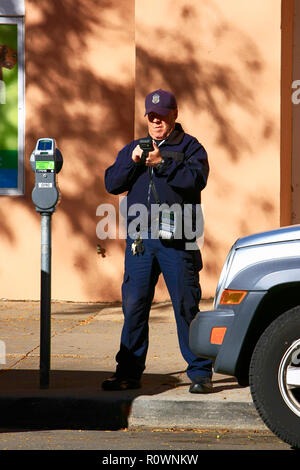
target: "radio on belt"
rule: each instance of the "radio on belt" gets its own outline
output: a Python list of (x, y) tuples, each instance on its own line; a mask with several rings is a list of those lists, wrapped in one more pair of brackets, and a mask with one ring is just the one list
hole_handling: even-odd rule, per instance
[(40, 138), (37, 142), (34, 150), (31, 155), (30, 160), (32, 170), (35, 172), (35, 185), (32, 192), (32, 199), (38, 212), (55, 212), (55, 207), (59, 199), (59, 192), (56, 180), (56, 176), (62, 168), (63, 160), (61, 153), (56, 146), (55, 138)]

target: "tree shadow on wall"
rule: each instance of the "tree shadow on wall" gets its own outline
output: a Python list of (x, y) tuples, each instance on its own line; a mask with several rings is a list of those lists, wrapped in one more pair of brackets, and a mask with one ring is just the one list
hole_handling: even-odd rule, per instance
[[(193, 6), (186, 4), (181, 7), (181, 21), (176, 30), (165, 31), (159, 28), (150, 31), (153, 44), (157, 46), (154, 53), (150, 51), (150, 47), (142, 40), (136, 52), (136, 75), (139, 81), (137, 100), (143, 102), (146, 95), (152, 90), (153, 86), (162, 84), (175, 93), (179, 103), (190, 109), (197, 118), (205, 113), (212, 122), (217, 136), (216, 144), (224, 149), (231, 161), (238, 162), (244, 150), (254, 153), (255, 148), (251, 136), (240, 132), (234, 124), (232, 117), (234, 109), (256, 119), (260, 118), (261, 134), (266, 140), (272, 136), (276, 129), (276, 123), (267, 110), (261, 109), (257, 100), (255, 83), (258, 88), (264, 71), (264, 60), (256, 43), (243, 31), (225, 20), (221, 12), (213, 2), (204, 1), (201, 14)], [(199, 29), (205, 20), (205, 15), (210, 9), (214, 10), (214, 15), (218, 18), (217, 25), (212, 26), (211, 41), (208, 47), (206, 42), (198, 39), (201, 35), (201, 30), (195, 35), (192, 26), (199, 20)], [(228, 43), (224, 50), (228, 54), (217, 61), (214, 55), (211, 59), (208, 49), (222, 45)], [(190, 18), (192, 20), (190, 35), (180, 32), (188, 27)], [(147, 38), (147, 31), (138, 31), (138, 36)], [(137, 127), (139, 135), (144, 127), (140, 120)], [(169, 54), (165, 54), (167, 47)]]
[[(30, 112), (33, 118), (27, 119), (26, 141), (26, 163), (25, 167), (26, 189), (25, 197), (16, 199), (15, 203), (24, 207), (30, 212), (34, 211), (31, 196), (34, 179), (29, 163), (29, 156), (37, 138), (45, 135), (55, 137), (64, 156), (64, 167), (59, 177), (63, 197), (58, 211), (66, 218), (75, 236), (84, 236), (86, 249), (96, 250), (97, 241), (96, 232), (96, 208), (101, 203), (112, 203), (118, 205), (117, 199), (106, 192), (103, 181), (105, 169), (113, 163), (118, 150), (134, 138), (134, 110), (135, 102), (134, 77), (129, 74), (127, 80), (119, 77), (117, 69), (115, 77), (107, 77), (96, 68), (90, 58), (90, 40), (93, 34), (98, 36), (100, 44), (106, 44), (113, 50), (124, 40), (134, 49), (134, 6), (125, 1), (115, 2), (108, 0), (82, 0), (74, 5), (73, 0), (41, 0), (37, 3), (33, 0), (28, 0), (28, 4), (36, 11), (37, 21), (26, 20), (26, 73), (27, 101), (34, 97), (35, 101), (30, 102)], [(139, 87), (136, 99), (142, 101), (149, 90), (150, 85), (158, 81), (155, 77), (159, 77), (161, 84), (174, 91), (179, 101), (183, 101), (198, 113), (209, 112), (217, 129), (218, 141), (234, 161), (238, 161), (241, 149), (250, 149), (249, 140), (234, 128), (225, 109), (219, 105), (214, 93), (215, 89), (226, 99), (227, 103), (244, 109), (254, 115), (257, 111), (253, 91), (240, 77), (230, 62), (216, 63), (207, 59), (200, 62), (201, 51), (196, 50), (189, 38), (178, 34), (174, 38), (174, 47), (184, 49), (184, 59), (180, 61), (139, 46), (136, 52)], [(251, 43), (247, 57), (242, 59), (253, 65), (250, 73), (259, 76), (263, 66), (257, 48)], [(123, 257), (123, 241), (105, 240), (104, 244), (108, 255), (112, 245), (118, 245), (119, 254)], [(81, 262), (76, 264), (83, 274), (88, 274), (88, 264)], [(109, 56), (102, 57), (94, 53), (94, 60), (109, 62)], [(74, 260), (82, 260), (82, 250), (74, 251)], [(111, 288), (110, 280), (106, 281), (104, 276), (101, 289)], [(67, 184), (71, 179), (73, 184), (72, 190), (64, 190), (64, 180)], [(188, 16), (187, 6), (182, 6), (183, 22)], [(139, 120), (138, 133), (144, 136), (145, 129)], [(151, 33), (158, 37), (166, 32), (156, 29)], [(0, 230), (9, 233), (7, 227), (1, 223)], [(9, 241), (14, 244), (13, 227)], [(245, 35), (241, 33), (241, 40), (246, 42)], [(116, 279), (120, 276), (116, 265)], [(131, 27), (133, 32), (131, 37), (129, 33)]]
[[(184, 124), (181, 120), (181, 107), (186, 110), (200, 122), (209, 122), (215, 139), (215, 147), (210, 165), (225, 171), (217, 171), (214, 176), (219, 194), (224, 202), (232, 190), (231, 177), (226, 169), (227, 162), (234, 166), (240, 163), (242, 158), (252, 159), (256, 156), (258, 147), (265, 144), (271, 138), (277, 140), (279, 133), (279, 126), (271, 112), (261, 106), (261, 100), (257, 96), (257, 90), (264, 85), (265, 69), (265, 62), (258, 43), (244, 31), (235, 26), (233, 22), (229, 24), (215, 3), (204, 0), (200, 7), (187, 3), (181, 7), (180, 20), (168, 31), (158, 28), (151, 30), (151, 36), (154, 54), (146, 42), (149, 35), (147, 30), (138, 29), (137, 36), (140, 40), (136, 60), (136, 74), (139, 79), (139, 86), (136, 95), (137, 102), (144, 103), (144, 97), (153, 89), (165, 87), (175, 93), (179, 106), (179, 120)], [(209, 227), (205, 227), (204, 264), (207, 275), (217, 281), (226, 251), (222, 238)], [(244, 195), (244, 207), (250, 208), (268, 223), (272, 222), (275, 210), (274, 205), (265, 194), (256, 195), (255, 191), (253, 195)], [(242, 217), (236, 223), (238, 233), (233, 233), (233, 239), (250, 234), (253, 228), (249, 219)], [(210, 42), (205, 41), (205, 34), (201, 29), (201, 22), (206, 22), (205, 14), (213, 10), (213, 16), (217, 19), (211, 28)], [(254, 122), (255, 138), (245, 124), (241, 127), (236, 116), (240, 116), (247, 122)], [(219, 61), (208, 52), (214, 45), (227, 52), (223, 57), (219, 52)], [(141, 135), (144, 131), (144, 122), (137, 117), (136, 134)], [(205, 145), (206, 137), (200, 127), (196, 137)], [(222, 162), (217, 162), (219, 149), (222, 149)], [(195, 24), (199, 20), (199, 28), (195, 33)], [(189, 29), (191, 34), (186, 34)]]
[(151, 55), (145, 50), (138, 47), (137, 52), (138, 65), (137, 73), (140, 78), (141, 82), (145, 84), (142, 88), (142, 95), (144, 96), (150, 91), (146, 85), (147, 81), (158, 81), (154, 77), (161, 76), (164, 83), (168, 84), (168, 88), (176, 94), (178, 101), (184, 103), (199, 115), (203, 112), (209, 112), (214, 122), (218, 135), (218, 140), (217, 144), (223, 146), (230, 156), (232, 160), (237, 161), (241, 152), (245, 149), (250, 150), (248, 139), (244, 136), (240, 134), (236, 130), (215, 96), (212, 92), (215, 88), (224, 95), (229, 102), (237, 104), (250, 112), (254, 112), (255, 108), (252, 94), (244, 83), (242, 83), (231, 68), (226, 65), (216, 64), (206, 64), (202, 65), (196, 60), (195, 56), (191, 51), (191, 56), (184, 62), (180, 64), (175, 60), (167, 60)]
[[(62, 195), (56, 218), (61, 214), (66, 217), (74, 235), (84, 237), (85, 243), (78, 249), (74, 249), (74, 266), (83, 274), (90, 272), (89, 263), (84, 261), (84, 253), (92, 249), (97, 257), (97, 246), (96, 225), (99, 220), (96, 216), (96, 210), (99, 204), (109, 202), (118, 205), (118, 201), (107, 193), (104, 187), (104, 171), (113, 161), (118, 150), (132, 139), (134, 118), (134, 90), (132, 77), (127, 80), (120, 80), (118, 75), (114, 78), (107, 78), (99, 72), (98, 64), (103, 62), (103, 71), (110, 57), (98, 55), (91, 48), (91, 40), (95, 41), (94, 37), (98, 37), (100, 43), (107, 44), (113, 48), (128, 34), (127, 28), (131, 20), (126, 2), (84, 0), (78, 3), (75, 8), (72, 0), (50, 2), (43, 0), (37, 4), (30, 2), (39, 13), (39, 21), (27, 24), (26, 31), (27, 50), (26, 57), (26, 70), (27, 98), (40, 96), (42, 100), (30, 101), (31, 111), (35, 118), (28, 122), (26, 136), (26, 195), (20, 202), (33, 211), (31, 192), (34, 182), (34, 177), (28, 163), (29, 156), (37, 138), (46, 135), (55, 137), (64, 157), (64, 166), (58, 178)], [(105, 292), (111, 285), (111, 280), (106, 281), (104, 275), (101, 281), (101, 289)], [(63, 181), (72, 182), (73, 190), (69, 191)], [(122, 243), (111, 241), (115, 244), (119, 244), (119, 254), (123, 255)], [(50, 73), (40, 73), (45, 69)]]

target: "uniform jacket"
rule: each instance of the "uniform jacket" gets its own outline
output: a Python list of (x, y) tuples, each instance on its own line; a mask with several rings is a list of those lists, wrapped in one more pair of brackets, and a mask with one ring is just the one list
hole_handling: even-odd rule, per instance
[[(165, 203), (170, 206), (175, 203), (180, 204), (199, 204), (201, 200), (201, 191), (205, 188), (209, 172), (209, 165), (206, 151), (196, 138), (184, 132), (180, 124), (176, 123), (175, 128), (170, 135), (159, 147), (164, 163), (160, 169), (153, 168), (152, 177), (161, 203)], [(105, 185), (108, 192), (114, 194), (120, 194), (127, 191), (127, 203), (128, 209), (132, 204), (139, 203), (148, 206), (156, 202), (153, 193), (149, 190), (150, 176), (149, 167), (133, 162), (131, 156), (134, 149), (138, 144), (140, 140), (134, 140), (120, 151), (114, 164), (105, 171)]]

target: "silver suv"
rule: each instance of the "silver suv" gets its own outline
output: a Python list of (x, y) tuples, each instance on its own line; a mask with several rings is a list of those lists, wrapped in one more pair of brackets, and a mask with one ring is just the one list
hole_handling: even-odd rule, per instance
[(235, 376), (241, 385), (249, 385), (254, 403), (264, 423), (281, 439), (296, 448), (300, 448), (300, 225), (295, 225), (242, 238), (236, 241), (230, 250), (221, 273), (215, 296), (213, 310), (199, 312), (190, 326), (190, 347), (196, 355), (212, 358), (215, 372)]

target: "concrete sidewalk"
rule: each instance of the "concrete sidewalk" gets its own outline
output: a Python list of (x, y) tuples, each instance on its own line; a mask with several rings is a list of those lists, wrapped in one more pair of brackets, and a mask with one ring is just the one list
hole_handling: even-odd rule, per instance
[[(180, 353), (171, 303), (153, 304), (150, 316), (150, 342), (142, 389), (120, 392), (104, 392), (101, 388), (101, 381), (115, 371), (115, 355), (118, 350), (123, 319), (121, 304), (53, 302), (51, 318), (51, 362), (50, 385), (48, 389), (40, 389), (39, 379), (40, 307), (39, 302), (22, 302), (0, 300), (0, 340), (5, 344), (5, 364), (0, 364), (0, 428), (9, 427), (49, 427), (95, 429), (118, 429), (126, 427), (169, 428), (230, 429), (267, 430), (256, 411), (248, 387), (240, 387), (234, 378), (217, 374), (213, 375), (214, 393), (207, 395), (189, 394), (189, 381), (185, 373), (186, 365)], [(201, 310), (211, 309), (211, 302), (202, 301)]]

